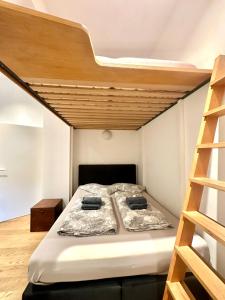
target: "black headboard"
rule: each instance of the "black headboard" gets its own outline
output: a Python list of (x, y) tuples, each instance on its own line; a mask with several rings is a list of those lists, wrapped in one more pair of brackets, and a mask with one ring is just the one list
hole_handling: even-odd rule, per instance
[(89, 183), (96, 183), (108, 185), (115, 183), (123, 182), (126, 183), (132, 183), (136, 184), (136, 165), (134, 164), (105, 164), (101, 165), (98, 164), (94, 165), (79, 165), (79, 172), (78, 181), (79, 185), (81, 185)]

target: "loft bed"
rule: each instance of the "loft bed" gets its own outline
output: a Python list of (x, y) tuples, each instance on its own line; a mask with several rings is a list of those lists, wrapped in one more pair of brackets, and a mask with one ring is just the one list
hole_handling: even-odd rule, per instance
[(127, 58), (123, 59), (113, 59), (95, 56), (87, 29), (81, 25), (73, 22), (1, 1), (0, 2), (0, 70), (69, 125), (75, 128), (88, 129), (128, 129), (135, 130), (149, 122), (176, 103), (209, 81), (211, 74), (211, 70), (198, 69), (191, 65), (177, 62)]

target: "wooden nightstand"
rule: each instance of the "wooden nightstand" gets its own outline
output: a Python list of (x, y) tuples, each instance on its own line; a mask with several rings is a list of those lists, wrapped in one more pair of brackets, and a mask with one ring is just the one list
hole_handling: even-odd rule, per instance
[(62, 199), (43, 199), (31, 208), (30, 230), (31, 232), (48, 231), (61, 213), (63, 208), (63, 203)]

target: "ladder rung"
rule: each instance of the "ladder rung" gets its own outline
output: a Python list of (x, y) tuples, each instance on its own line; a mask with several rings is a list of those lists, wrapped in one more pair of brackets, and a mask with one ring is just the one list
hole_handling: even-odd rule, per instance
[(225, 142), (221, 142), (217, 143), (206, 143), (197, 145), (197, 148), (200, 149), (220, 148), (225, 148)]
[(190, 221), (195, 224), (200, 226), (208, 233), (217, 240), (221, 242), (223, 244), (225, 244), (225, 227), (219, 224), (215, 221), (204, 215), (199, 212), (195, 211), (183, 211), (183, 216)]
[(225, 105), (221, 105), (221, 106), (215, 108), (208, 111), (203, 114), (204, 117), (217, 117), (225, 115)]
[(222, 76), (222, 77), (218, 79), (211, 83), (211, 87), (213, 87), (225, 85), (225, 76)]
[(167, 281), (167, 285), (170, 293), (173, 298), (173, 299), (186, 300), (193, 300), (195, 299), (192, 294), (188, 294), (185, 289), (180, 282), (173, 282)]
[(193, 177), (195, 178), (190, 178), (190, 181), (194, 183), (216, 189), (223, 191), (225, 191), (225, 182), (223, 181), (216, 180), (210, 179), (206, 177)]
[(181, 247), (176, 246), (176, 250), (178, 254), (184, 262), (186, 265), (193, 273), (199, 281), (201, 283), (211, 296), (214, 299), (220, 300), (225, 299), (225, 285), (224, 283), (210, 268), (189, 246), (179, 246)]

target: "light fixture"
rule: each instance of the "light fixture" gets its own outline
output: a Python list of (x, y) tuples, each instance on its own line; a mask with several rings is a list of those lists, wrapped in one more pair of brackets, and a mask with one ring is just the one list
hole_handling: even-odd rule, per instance
[(103, 138), (106, 140), (110, 140), (112, 137), (112, 132), (109, 130), (104, 130), (102, 133)]

